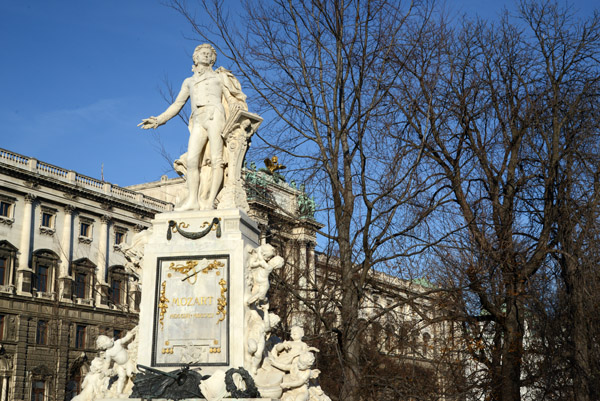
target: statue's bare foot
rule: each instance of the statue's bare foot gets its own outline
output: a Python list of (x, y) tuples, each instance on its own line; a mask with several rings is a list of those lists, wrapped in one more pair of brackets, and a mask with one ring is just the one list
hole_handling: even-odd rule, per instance
[(200, 208), (198, 202), (194, 202), (193, 200), (189, 199), (188, 199), (180, 206), (175, 208), (174, 210), (176, 211), (180, 211), (199, 210)]
[(200, 202), (199, 209), (202, 210), (209, 210), (214, 209), (213, 204), (213, 202), (207, 200), (203, 200)]

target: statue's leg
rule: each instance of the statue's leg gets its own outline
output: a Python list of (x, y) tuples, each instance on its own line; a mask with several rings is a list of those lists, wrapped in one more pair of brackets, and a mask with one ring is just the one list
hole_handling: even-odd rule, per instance
[(206, 209), (214, 209), (214, 202), (223, 182), (224, 169), (223, 160), (223, 150), (224, 146), (222, 136), (221, 136), (225, 121), (224, 120), (224, 115), (217, 111), (213, 115), (213, 119), (206, 124), (210, 146), (211, 168), (211, 183), (210, 192), (208, 198), (201, 208)]
[(188, 196), (182, 205), (175, 210), (179, 211), (194, 210), (199, 210), (198, 196), (200, 181), (200, 171), (203, 149), (208, 139), (205, 131), (200, 124), (196, 122), (190, 132), (190, 136), (188, 144), (187, 159), (187, 173), (186, 178), (188, 190)]

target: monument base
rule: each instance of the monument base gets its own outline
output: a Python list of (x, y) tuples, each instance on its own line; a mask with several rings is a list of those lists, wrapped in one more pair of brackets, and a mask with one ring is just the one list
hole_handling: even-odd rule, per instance
[(243, 295), (246, 291), (245, 274), (246, 246), (255, 247), (259, 245), (259, 232), (255, 223), (240, 209), (159, 213), (152, 222), (152, 231), (145, 246), (143, 264), (142, 293), (137, 364), (164, 371), (172, 371), (187, 365), (195, 369), (200, 368), (201, 375), (211, 375), (216, 371), (244, 366), (244, 332), (245, 310)]
[[(222, 401), (229, 401), (227, 400), (234, 401), (279, 401), (279, 399), (265, 398), (223, 398)], [(120, 401), (125, 400), (122, 398), (102, 398), (95, 401)], [(206, 398), (187, 398), (185, 399), (181, 399), (178, 401), (206, 401)], [(148, 401), (148, 399), (138, 398), (125, 398), (126, 400), (135, 401)], [(152, 399), (152, 401), (172, 401), (171, 399), (159, 398), (155, 398), (157, 399)]]

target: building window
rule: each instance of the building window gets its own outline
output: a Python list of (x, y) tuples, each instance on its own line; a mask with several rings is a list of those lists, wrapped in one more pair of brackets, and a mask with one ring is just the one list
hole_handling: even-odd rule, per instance
[(122, 336), (122, 330), (116, 329), (114, 329), (113, 332), (113, 338), (116, 340), (121, 338)]
[(8, 258), (0, 256), (0, 285), (6, 285), (7, 270), (8, 264)]
[(40, 292), (48, 292), (48, 282), (49, 266), (41, 264), (38, 264), (36, 267), (34, 279), (34, 289)]
[(37, 296), (49, 299), (52, 299), (53, 295), (52, 294), (54, 290), (53, 280), (59, 259), (58, 255), (51, 251), (47, 250), (39, 250), (33, 253), (33, 278), (32, 282), (33, 288), (37, 293)]
[(78, 303), (91, 305), (91, 299), (93, 295), (93, 279), (96, 266), (87, 258), (82, 258), (73, 262), (73, 272), (74, 276), (73, 289), (73, 296)]
[(111, 281), (111, 289), (110, 298), (112, 303), (116, 305), (117, 305), (121, 304), (121, 300), (122, 298), (121, 294), (122, 288), (122, 281), (118, 279), (113, 278)]
[(9, 218), (12, 217), (11, 214), (12, 204), (8, 202), (4, 201), (0, 201), (0, 216)]
[(15, 247), (7, 241), (0, 241), (0, 284), (2, 292), (9, 292), (12, 290), (8, 287), (13, 285), (14, 279), (14, 271), (13, 273), (14, 261), (16, 256), (17, 248)]
[(48, 323), (46, 320), (38, 320), (37, 324), (36, 337), (36, 344), (41, 345), (47, 345)]
[(43, 206), (41, 207), (40, 224), (40, 232), (43, 234), (53, 235), (55, 231), (55, 221), (56, 211), (57, 210)]
[(5, 324), (6, 318), (5, 320), (5, 315), (0, 315), (0, 341), (3, 340), (4, 340)]
[(43, 212), (42, 215), (42, 220), (41, 225), (44, 227), (52, 228), (53, 226), (53, 217), (55, 217), (51, 214), (46, 212)]
[(114, 240), (114, 245), (120, 245), (126, 242), (126, 237), (127, 229), (123, 227), (115, 227), (114, 231), (115, 235)]
[(86, 334), (86, 326), (81, 325), (77, 325), (76, 327), (75, 344), (75, 348), (77, 349), (81, 349), (85, 348)]
[(0, 195), (0, 223), (6, 224), (10, 226), (14, 221), (14, 207), (16, 199), (6, 196)]
[(93, 220), (86, 218), (80, 217), (79, 243), (80, 242), (89, 244), (92, 240), (93, 230)]
[(75, 275), (75, 279), (74, 296), (82, 299), (87, 298), (87, 274), (79, 272), (78, 271)]
[(80, 225), (80, 235), (84, 237), (90, 237), (91, 231), (91, 226), (90, 224), (86, 222), (82, 222)]
[(41, 380), (34, 380), (32, 383), (32, 401), (45, 401), (45, 391), (46, 385), (45, 381)]
[(428, 354), (430, 348), (431, 336), (430, 334), (425, 332), (422, 336), (423, 337), (422, 350), (423, 356), (427, 358)]

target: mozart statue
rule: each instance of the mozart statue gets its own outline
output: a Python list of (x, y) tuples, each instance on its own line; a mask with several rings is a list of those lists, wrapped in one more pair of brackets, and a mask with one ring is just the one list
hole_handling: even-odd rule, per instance
[[(176, 210), (180, 211), (214, 209), (217, 196), (223, 185), (225, 169), (228, 162), (224, 148), (228, 133), (225, 128), (232, 126), (230, 120), (234, 116), (239, 116), (241, 111), (247, 111), (246, 96), (242, 93), (239, 81), (227, 70), (221, 67), (215, 70), (211, 69), (216, 60), (216, 50), (209, 44), (198, 45), (193, 54), (193, 75), (184, 80), (180, 91), (174, 103), (158, 116), (145, 119), (138, 126), (144, 129), (154, 129), (164, 124), (179, 113), (189, 98), (191, 103), (191, 115), (189, 123), (189, 140), (187, 152), (176, 161), (176, 170), (180, 173), (185, 172), (188, 191), (187, 197)], [(250, 123), (242, 124), (242, 136), (249, 137), (256, 128), (256, 123), (249, 129)], [(231, 167), (232, 162), (239, 164), (237, 176), (241, 167), (241, 161), (229, 161)], [(235, 126), (240, 127), (239, 123)]]

